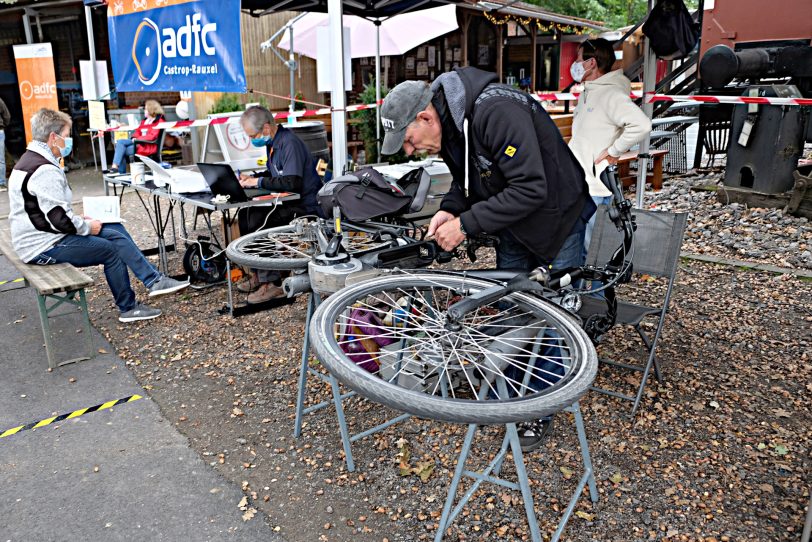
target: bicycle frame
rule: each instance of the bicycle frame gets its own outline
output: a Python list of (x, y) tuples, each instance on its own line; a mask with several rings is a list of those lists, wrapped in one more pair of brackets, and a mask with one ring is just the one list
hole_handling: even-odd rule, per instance
[[(632, 269), (631, 262), (626, 260), (632, 249), (634, 232), (636, 227), (631, 211), (632, 205), (630, 201), (624, 198), (616, 179), (616, 167), (610, 166), (601, 175), (601, 179), (613, 195), (613, 201), (609, 208), (609, 217), (624, 234), (623, 242), (615, 251), (607, 264), (602, 267), (584, 266), (569, 269), (553, 274), (543, 268), (537, 268), (526, 275), (501, 271), (490, 272), (490, 277), (499, 280), (499, 273), (513, 275), (505, 283), (483, 290), (463, 299), (447, 309), (447, 327), (452, 330), (460, 328), (462, 320), (466, 314), (514, 292), (531, 292), (552, 300), (558, 298), (562, 300), (559, 305), (576, 314), (581, 302), (575, 297), (590, 291), (568, 288), (582, 280), (588, 280), (606, 282), (606, 286), (592, 292), (603, 291), (607, 306), (607, 313), (591, 315), (583, 324), (584, 331), (594, 341), (611, 329), (616, 321), (617, 307), (614, 285), (629, 281)], [(469, 272), (476, 276), (482, 276), (473, 272)]]

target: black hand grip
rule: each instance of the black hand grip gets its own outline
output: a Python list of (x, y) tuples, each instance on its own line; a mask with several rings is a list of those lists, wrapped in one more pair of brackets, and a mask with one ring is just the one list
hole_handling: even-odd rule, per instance
[(450, 321), (455, 322), (459, 322), (466, 314), (475, 310), (479, 307), (487, 305), (501, 298), (508, 292), (508, 288), (502, 285), (497, 285), (477, 292), (461, 300), (448, 308), (447, 313)]
[(606, 187), (613, 195), (613, 199), (618, 204), (624, 200), (623, 194), (618, 183), (616, 174), (617, 170), (617, 166), (611, 165), (603, 170), (600, 175), (600, 179)]

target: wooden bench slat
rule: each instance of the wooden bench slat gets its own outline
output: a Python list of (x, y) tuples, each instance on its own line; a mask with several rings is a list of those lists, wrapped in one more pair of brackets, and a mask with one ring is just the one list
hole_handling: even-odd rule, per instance
[[(651, 182), (654, 189), (658, 190), (662, 188), (663, 158), (669, 151), (666, 149), (652, 149), (648, 152), (651, 156), (652, 166), (652, 173), (647, 173), (646, 180)], [(618, 175), (624, 187), (630, 186), (636, 182), (636, 176), (630, 174), (630, 164), (638, 159), (638, 155), (639, 151), (630, 151), (618, 157)]]
[(78, 290), (93, 285), (94, 281), (87, 275), (72, 265), (64, 263), (45, 266), (26, 264), (19, 258), (11, 243), (10, 232), (6, 229), (0, 229), (0, 251), (24, 277), (33, 288), (41, 295)]
[[(623, 154), (618, 158), (618, 162), (626, 162), (633, 161), (638, 159), (638, 151), (631, 151)], [(650, 149), (649, 154), (653, 157), (663, 156), (670, 152), (666, 149)]]

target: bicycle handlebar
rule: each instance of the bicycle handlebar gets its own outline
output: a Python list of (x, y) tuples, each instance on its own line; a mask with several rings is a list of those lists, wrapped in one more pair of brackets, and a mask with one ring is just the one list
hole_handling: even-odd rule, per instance
[(625, 260), (631, 252), (635, 224), (630, 202), (624, 198), (616, 179), (616, 166), (608, 166), (601, 175), (601, 180), (612, 192), (613, 202), (609, 207), (609, 217), (618, 229), (624, 233), (623, 243), (615, 250), (608, 263), (604, 267), (585, 266), (569, 269), (553, 275), (546, 268), (537, 268), (527, 275), (518, 276), (502, 284), (487, 288), (464, 298), (447, 309), (447, 325), (451, 327), (459, 326), (464, 316), (480, 307), (496, 301), (502, 297), (511, 293), (521, 291), (539, 292), (556, 294), (581, 279), (598, 280), (609, 283), (603, 288), (607, 291), (605, 296), (608, 308), (606, 314), (590, 316), (583, 326), (588, 334), (594, 338), (606, 332), (614, 323), (616, 315), (616, 302), (614, 292), (614, 284), (628, 280), (631, 274), (631, 263)]

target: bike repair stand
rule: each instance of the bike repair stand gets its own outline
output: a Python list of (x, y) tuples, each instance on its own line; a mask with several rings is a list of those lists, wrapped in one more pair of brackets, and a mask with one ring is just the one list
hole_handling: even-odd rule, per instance
[[(511, 489), (521, 491), (532, 542), (541, 542), (542, 540), (535, 514), (532, 495), (515, 422), (505, 424), (506, 431), (500, 451), (481, 473), (465, 470), (465, 464), (470, 453), (474, 437), (479, 426), (478, 424), (470, 424), (465, 438), (435, 537), (435, 542), (441, 542), (447, 529), (483, 482), (489, 482)], [(550, 542), (557, 542), (574, 510), (584, 488), (588, 483), (591, 501), (595, 504), (598, 500), (598, 494), (583, 421), (578, 402), (562, 410), (574, 414), (575, 421), (584, 469), (584, 473)], [(509, 448), (511, 452), (518, 480), (518, 484), (498, 477)], [(452, 510), (459, 485), (463, 474), (476, 480)], [(498, 391), (507, 397), (507, 389), (504, 378), (500, 377), (497, 382)], [(484, 399), (489, 391), (489, 386), (484, 386), (480, 393), (480, 400)]]
[[(299, 438), (302, 433), (303, 416), (330, 406), (332, 403), (335, 407), (348, 471), (354, 473), (355, 467), (351, 447), (351, 443), (378, 432), (394, 424), (409, 418), (410, 414), (402, 414), (370, 429), (350, 436), (343, 409), (342, 400), (355, 396), (357, 392), (353, 391), (342, 394), (337, 379), (331, 374), (325, 374), (309, 366), (310, 334), (310, 327), (311, 319), (320, 302), (320, 294), (311, 291), (309, 295), (298, 387), (295, 422), (294, 437)], [(305, 408), (304, 405), (308, 373), (331, 386), (333, 398)]]

